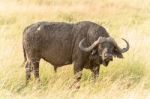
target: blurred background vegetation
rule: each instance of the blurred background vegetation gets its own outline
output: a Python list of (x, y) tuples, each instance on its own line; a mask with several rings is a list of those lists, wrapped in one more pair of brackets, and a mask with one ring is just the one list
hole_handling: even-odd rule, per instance
[[(85, 0), (0, 0), (0, 98), (3, 99), (32, 99), (30, 98), (37, 99), (89, 99), (129, 99), (127, 98), (136, 99), (150, 99), (150, 63), (149, 59), (150, 55), (150, 26), (150, 0)], [(58, 74), (54, 73), (53, 68), (50, 64), (43, 61), (40, 64), (41, 85), (34, 83), (34, 79), (28, 86), (25, 86), (25, 71), (24, 67), (20, 67), (23, 61), (22, 40), (22, 33), (24, 28), (29, 25), (36, 22), (41, 21), (60, 21), (72, 23), (85, 20), (94, 22), (105, 27), (112, 37), (114, 37), (120, 46), (124, 46), (124, 43), (119, 39), (123, 37), (127, 39), (130, 43), (131, 48), (130, 48), (129, 52), (124, 54), (124, 60), (116, 59), (107, 67), (101, 66), (101, 71), (100, 76), (98, 80), (95, 84), (90, 81), (90, 71), (84, 70), (82, 79), (81, 84), (81, 88), (78, 90), (72, 89), (68, 89), (71, 79), (73, 75), (72, 65), (63, 67), (58, 69)]]

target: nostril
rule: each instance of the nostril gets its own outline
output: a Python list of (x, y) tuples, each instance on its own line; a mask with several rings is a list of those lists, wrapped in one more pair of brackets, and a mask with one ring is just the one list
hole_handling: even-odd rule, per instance
[(110, 59), (112, 59), (112, 54), (107, 54), (107, 57)]
[(108, 54), (108, 57), (112, 57), (112, 54)]

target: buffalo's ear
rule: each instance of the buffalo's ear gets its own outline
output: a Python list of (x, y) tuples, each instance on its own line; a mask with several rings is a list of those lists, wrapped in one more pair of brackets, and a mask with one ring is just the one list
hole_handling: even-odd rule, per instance
[(113, 54), (114, 56), (119, 58), (123, 58), (123, 56), (121, 52), (118, 48), (114, 48)]

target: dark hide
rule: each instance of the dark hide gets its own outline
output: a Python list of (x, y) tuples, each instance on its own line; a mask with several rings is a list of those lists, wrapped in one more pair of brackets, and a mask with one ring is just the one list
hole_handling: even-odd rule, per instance
[[(74, 71), (75, 75), (79, 75), (75, 77), (78, 81), (81, 77), (81, 73), (80, 72), (85, 68), (91, 69), (91, 70), (95, 76), (94, 77), (99, 74), (99, 68), (101, 63), (102, 65), (105, 61), (105, 65), (108, 65), (109, 61), (109, 60), (103, 60), (101, 56), (99, 56), (98, 47), (94, 48), (91, 52), (85, 52), (79, 49), (79, 42), (83, 39), (85, 38), (84, 46), (89, 46), (95, 42), (99, 37), (105, 37), (105, 38), (109, 37), (109, 35), (105, 29), (101, 26), (95, 23), (87, 21), (84, 21), (73, 24), (72, 24), (61, 22), (39, 22), (31, 25), (26, 28), (23, 33), (23, 45), (25, 61), (27, 61), (26, 66), (26, 80), (30, 79), (31, 66), (33, 66), (33, 72), (35, 76), (39, 81), (39, 65), (40, 59), (44, 59), (46, 61), (50, 63), (54, 66), (54, 67), (56, 71), (57, 67), (63, 66), (65, 65), (74, 63)], [(123, 57), (121, 53), (116, 49), (114, 51), (114, 55), (115, 55), (120, 58), (122, 58)]]

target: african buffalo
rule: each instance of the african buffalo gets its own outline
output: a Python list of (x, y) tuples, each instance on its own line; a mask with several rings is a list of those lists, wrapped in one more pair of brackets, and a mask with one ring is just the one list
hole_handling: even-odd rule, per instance
[(81, 78), (83, 68), (86, 68), (91, 70), (94, 78), (97, 78), (99, 74), (100, 65), (102, 64), (106, 66), (110, 63), (109, 62), (113, 60), (113, 57), (123, 58), (122, 52), (123, 53), (129, 50), (129, 43), (124, 39), (123, 39), (126, 43), (127, 44), (126, 48), (120, 48), (112, 37), (110, 37), (108, 32), (105, 29), (105, 28), (95, 23), (87, 21), (83, 21), (76, 23), (54, 22), (39, 22), (31, 25), (26, 28), (25, 29), (23, 33), (23, 47), (24, 55), (26, 66), (26, 78), (27, 82), (30, 78), (30, 74), (33, 67), (33, 71), (35, 78), (39, 80), (39, 65), (40, 59), (44, 59), (46, 61), (50, 63), (54, 66), (54, 70), (56, 71), (57, 67), (61, 67), (61, 66), (74, 63), (74, 72), (76, 80), (79, 81)]

